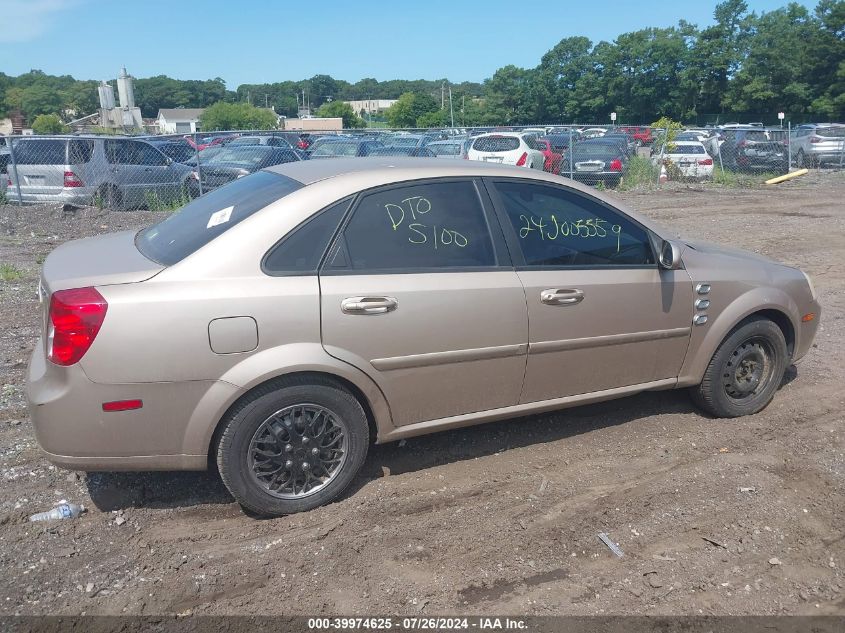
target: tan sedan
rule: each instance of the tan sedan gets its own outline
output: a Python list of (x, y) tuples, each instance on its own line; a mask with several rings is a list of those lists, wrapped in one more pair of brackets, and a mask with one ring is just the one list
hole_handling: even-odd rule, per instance
[(45, 329), (29, 363), (28, 396), (38, 441), (50, 460), (63, 467), (87, 470), (205, 469), (216, 463), (231, 493), (246, 509), (270, 516), (310, 509), (336, 498), (356, 476), (372, 441), (381, 442), (620, 397), (642, 391), (687, 388), (706, 413), (722, 418), (757, 413), (772, 400), (787, 366), (805, 355), (816, 333), (820, 310), (810, 279), (801, 271), (747, 252), (681, 240), (601, 194), (549, 173), (470, 162), (390, 158), (292, 162), (247, 176), (197, 199), (160, 223), (138, 233), (124, 232), (70, 242), (57, 248), (45, 261), (40, 287)]

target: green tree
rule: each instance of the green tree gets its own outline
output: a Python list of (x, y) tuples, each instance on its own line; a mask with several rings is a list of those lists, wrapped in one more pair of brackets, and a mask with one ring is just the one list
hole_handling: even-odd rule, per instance
[(448, 116), (446, 110), (439, 110), (432, 112), (427, 112), (416, 119), (415, 126), (419, 128), (441, 128), (446, 126), (448, 122)]
[(438, 103), (429, 95), (424, 93), (406, 92), (401, 95), (395, 104), (394, 104), (384, 112), (389, 125), (395, 128), (403, 128), (414, 127), (420, 117), (427, 113), (437, 112), (440, 109)]
[(231, 130), (260, 129), (275, 129), (277, 125), (276, 115), (268, 109), (258, 108), (247, 103), (229, 103), (220, 101), (206, 108), (200, 118), (201, 127), (203, 131)]
[(31, 127), (35, 134), (58, 134), (67, 132), (71, 129), (63, 124), (59, 117), (54, 114), (41, 114), (36, 117), (33, 122)]
[(316, 112), (316, 117), (329, 118), (342, 118), (344, 128), (362, 128), (366, 126), (365, 121), (354, 112), (351, 105), (342, 101), (333, 101), (325, 103), (318, 108)]

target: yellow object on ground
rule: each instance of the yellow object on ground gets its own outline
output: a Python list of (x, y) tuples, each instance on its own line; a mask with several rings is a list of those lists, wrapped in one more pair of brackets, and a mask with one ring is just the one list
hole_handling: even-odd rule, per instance
[(805, 168), (792, 172), (788, 173), (784, 175), (767, 180), (764, 184), (775, 184), (800, 176), (807, 174), (809, 170)]

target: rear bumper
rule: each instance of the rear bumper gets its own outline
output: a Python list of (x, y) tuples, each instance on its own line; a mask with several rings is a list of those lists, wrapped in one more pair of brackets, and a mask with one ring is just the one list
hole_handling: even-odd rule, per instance
[[(60, 467), (83, 470), (201, 470), (207, 468), (208, 442), (221, 414), (241, 390), (222, 381), (199, 381), (156, 383), (103, 384), (90, 381), (80, 366), (58, 367), (46, 360), (42, 341), (40, 338), (31, 357), (28, 370), (27, 399), (37, 441), (49, 460)], [(102, 403), (128, 399), (142, 399), (142, 409), (104, 413)]]
[[(21, 189), (21, 198), (22, 202), (32, 204), (55, 203), (79, 206), (87, 206), (92, 203), (95, 191), (86, 187), (61, 190), (61, 192), (51, 193), (39, 193), (27, 192), (26, 188)], [(7, 195), (14, 196), (17, 200), (17, 189), (14, 183), (8, 188)]]

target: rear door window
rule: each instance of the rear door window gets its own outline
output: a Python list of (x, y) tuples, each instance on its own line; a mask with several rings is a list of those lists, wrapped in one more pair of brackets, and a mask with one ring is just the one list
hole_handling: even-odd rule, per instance
[(353, 271), (384, 272), (407, 272), (496, 266), (496, 261), (489, 226), (477, 191), (472, 181), (448, 181), (393, 187), (364, 196), (356, 207), (334, 254), (330, 256), (328, 271), (345, 268)]
[(303, 187), (302, 183), (278, 174), (259, 172), (236, 180), (224, 186), (214, 190), (191, 202), (161, 222), (139, 232), (136, 237), (136, 246), (145, 257), (167, 266), (177, 263), (238, 223), (266, 206)]

